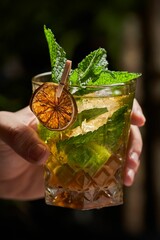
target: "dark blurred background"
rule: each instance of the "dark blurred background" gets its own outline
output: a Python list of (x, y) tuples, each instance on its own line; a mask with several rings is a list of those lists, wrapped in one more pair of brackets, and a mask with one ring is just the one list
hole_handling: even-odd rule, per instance
[(26, 0), (0, 0), (0, 110), (15, 111), (29, 104), (31, 93), (31, 78), (36, 74), (46, 71), (50, 71), (50, 62), (48, 48), (43, 29), (44, 24), (53, 31), (59, 44), (65, 49), (68, 59), (72, 59), (73, 68), (88, 54), (99, 47), (103, 47), (108, 51), (109, 70), (124, 70), (134, 72), (142, 72), (142, 76), (138, 81), (136, 96), (141, 105), (147, 120), (145, 127), (141, 128), (143, 139), (143, 149), (140, 168), (133, 186), (125, 189), (125, 203), (121, 206), (88, 211), (78, 211), (47, 206), (42, 199), (34, 201), (24, 202), (0, 200), (0, 233), (6, 237), (10, 237), (18, 239), (37, 239), (41, 237), (46, 239), (50, 236), (53, 240), (57, 236), (61, 238), (65, 235), (66, 238), (74, 239), (78, 237), (94, 239), (121, 237), (125, 239), (160, 239), (160, 123), (160, 8), (160, 0), (114, 0), (110, 1), (104, 0), (95, 1), (89, 0), (82, 1), (72, 0), (67, 1), (51, 0)]

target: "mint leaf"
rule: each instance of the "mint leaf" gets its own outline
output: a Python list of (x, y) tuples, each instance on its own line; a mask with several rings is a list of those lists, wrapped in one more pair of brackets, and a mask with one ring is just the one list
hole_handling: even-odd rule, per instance
[(112, 84), (123, 83), (137, 78), (141, 76), (143, 74), (137, 73), (130, 73), (126, 71), (113, 71), (105, 70), (98, 76), (100, 77), (95, 80), (97, 81), (90, 80), (89, 82), (88, 80), (88, 85), (101, 85)]
[(62, 47), (57, 43), (53, 33), (52, 33), (51, 29), (47, 29), (45, 25), (44, 26), (44, 31), (48, 45), (50, 56), (51, 67), (52, 77), (52, 81), (58, 83), (59, 83), (60, 79), (61, 79), (62, 73), (64, 69), (65, 63), (67, 59), (66, 58), (66, 54)]
[(87, 56), (78, 64), (78, 68), (77, 68), (73, 71), (71, 73), (69, 80), (71, 85), (76, 85), (80, 86), (87, 85), (87, 83), (89, 80), (96, 81), (97, 77), (98, 79), (100, 74), (104, 69), (107, 69), (108, 61), (107, 63), (106, 56), (106, 50), (102, 48), (100, 48), (92, 52)]
[[(119, 144), (116, 144), (119, 142), (119, 138), (120, 138), (125, 126), (126, 122), (126, 118), (128, 114), (128, 105), (126, 104), (115, 112), (114, 113), (111, 118), (108, 119), (107, 123), (107, 127), (105, 136), (106, 136), (105, 142), (108, 147), (109, 145), (109, 147), (112, 151), (116, 151), (117, 148), (119, 148)], [(116, 146), (116, 150), (115, 148)]]
[(73, 169), (76, 171), (80, 169), (83, 170), (91, 176), (93, 176), (106, 161), (107, 163), (107, 161), (111, 155), (111, 153), (103, 146), (101, 146), (95, 143), (94, 143), (86, 145), (86, 144), (76, 146), (73, 148), (67, 147), (66, 152), (67, 150), (68, 159), (68, 163), (72, 169)]
[(106, 107), (104, 108), (96, 108), (85, 110), (81, 112), (78, 114), (76, 122), (73, 124), (71, 128), (73, 129), (74, 128), (81, 125), (81, 124), (86, 118), (86, 121), (93, 119), (102, 114), (109, 111), (107, 109)]
[(123, 129), (125, 125), (125, 120), (128, 107), (127, 103), (126, 105), (122, 107), (115, 112), (113, 114), (108, 120), (107, 123), (100, 127), (96, 130), (92, 132), (91, 131), (86, 133), (87, 134), (81, 134), (77, 136), (66, 139), (57, 143), (57, 148), (59, 149), (64, 148), (65, 150), (65, 147), (71, 145), (69, 146), (73, 149), (76, 145), (87, 144), (93, 142), (97, 142), (97, 140), (99, 144), (106, 145), (111, 150), (115, 150), (115, 146), (117, 146), (117, 142), (118, 142), (121, 135), (123, 131)]
[(59, 135), (58, 132), (54, 131), (51, 131), (44, 126), (40, 123), (38, 125), (38, 133), (40, 137), (43, 141), (47, 143), (49, 140), (53, 138), (54, 139), (56, 139), (58, 136)]

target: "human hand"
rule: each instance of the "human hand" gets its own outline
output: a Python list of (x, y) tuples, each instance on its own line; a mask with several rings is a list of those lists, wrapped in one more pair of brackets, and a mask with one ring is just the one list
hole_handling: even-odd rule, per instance
[(146, 120), (141, 108), (137, 100), (135, 98), (134, 100), (133, 107), (131, 115), (131, 125), (128, 148), (127, 155), (126, 163), (125, 168), (124, 181), (124, 185), (126, 186), (130, 186), (133, 184), (135, 177), (136, 174), (139, 168), (140, 162), (140, 156), (142, 151), (143, 143), (141, 134), (140, 129), (140, 127), (144, 126)]
[(36, 128), (36, 119), (29, 106), (14, 113), (8, 112), (0, 112), (0, 198), (15, 199), (21, 199), (23, 200), (40, 198), (44, 196), (43, 164), (49, 155), (49, 151), (46, 146), (39, 138), (35, 130)]

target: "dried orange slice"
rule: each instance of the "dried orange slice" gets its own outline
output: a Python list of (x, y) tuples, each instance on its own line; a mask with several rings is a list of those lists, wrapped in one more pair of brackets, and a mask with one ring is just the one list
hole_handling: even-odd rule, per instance
[(61, 97), (57, 97), (57, 92), (58, 84), (53, 83), (51, 82), (47, 82), (49, 83), (45, 83), (38, 88), (36, 90), (33, 94), (30, 103), (30, 107), (33, 112), (41, 123), (47, 128), (51, 130), (55, 130), (59, 131), (64, 130), (70, 126), (76, 119), (77, 113), (77, 106), (75, 100), (70, 92), (64, 87), (60, 96)]

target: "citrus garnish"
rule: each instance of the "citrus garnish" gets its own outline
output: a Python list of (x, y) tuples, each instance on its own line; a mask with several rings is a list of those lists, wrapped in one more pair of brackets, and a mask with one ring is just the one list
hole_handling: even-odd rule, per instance
[(33, 112), (41, 123), (47, 128), (51, 130), (55, 130), (59, 131), (64, 130), (70, 126), (76, 119), (77, 113), (77, 106), (75, 101), (71, 93), (64, 87), (60, 96), (61, 97), (57, 97), (57, 92), (58, 86), (59, 85), (52, 82), (47, 82), (49, 83), (45, 83), (38, 88), (36, 90), (33, 94), (30, 103), (30, 107)]

